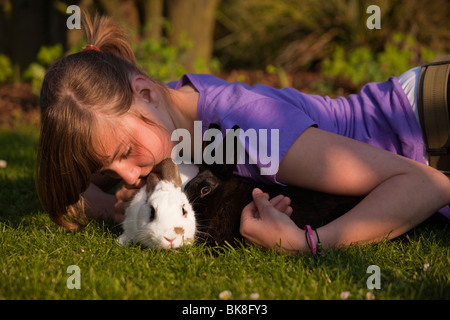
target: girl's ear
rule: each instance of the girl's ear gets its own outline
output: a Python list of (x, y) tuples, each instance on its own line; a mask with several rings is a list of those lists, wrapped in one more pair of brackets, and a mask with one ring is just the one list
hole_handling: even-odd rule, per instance
[(139, 97), (141, 99), (145, 102), (150, 103), (157, 106), (159, 101), (157, 93), (152, 83), (144, 76), (140, 75), (135, 75), (131, 80), (131, 86), (133, 93), (135, 97)]

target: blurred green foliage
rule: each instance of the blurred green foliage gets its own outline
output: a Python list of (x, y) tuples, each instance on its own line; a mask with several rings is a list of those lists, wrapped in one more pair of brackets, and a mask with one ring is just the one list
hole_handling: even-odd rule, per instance
[[(186, 62), (187, 60), (187, 51), (193, 46), (192, 42), (186, 39), (186, 35), (182, 33), (179, 36), (178, 46), (171, 45), (167, 37), (161, 37), (158, 39), (148, 38), (144, 38), (132, 45), (133, 50), (135, 54), (138, 66), (144, 70), (149, 76), (164, 82), (168, 82), (180, 78), (187, 70)], [(197, 58), (194, 62), (193, 71), (197, 73), (220, 72), (220, 64), (218, 60), (213, 58), (209, 65), (205, 59)], [(166, 29), (171, 29), (167, 22), (165, 22)]]
[(10, 82), (12, 78), (13, 74), (13, 68), (11, 62), (11, 61), (8, 56), (1, 54), (0, 55), (0, 84), (3, 83)]
[[(251, 68), (262, 69), (271, 64), (290, 73), (301, 71), (320, 71), (323, 61), (329, 59), (352, 58), (348, 63), (355, 64), (367, 61), (370, 66), (370, 72), (375, 73), (374, 64), (381, 64), (385, 67), (393, 68), (390, 73), (395, 74), (401, 68), (408, 66), (403, 61), (408, 60), (408, 65), (417, 65), (429, 61), (429, 52), (450, 52), (450, 6), (448, 0), (421, 1), (417, 0), (277, 0), (228, 0), (221, 2), (217, 16), (215, 54), (221, 61), (225, 69)], [(380, 9), (381, 30), (369, 30), (365, 24), (370, 16), (366, 11), (369, 5), (377, 5)], [(396, 37), (401, 37), (403, 47), (399, 47)], [(406, 45), (410, 40), (414, 40), (414, 45)], [(411, 48), (410, 56), (405, 52)]]
[(174, 46), (169, 45), (167, 38), (163, 37), (158, 40), (149, 38), (133, 44), (133, 50), (135, 53), (137, 64), (150, 76), (163, 81), (169, 81), (179, 77), (186, 72), (186, 68), (183, 64), (183, 60), (185, 59), (185, 50), (189, 48), (191, 44), (186, 41), (180, 41), (180, 44), (178, 48)]
[(332, 56), (323, 61), (322, 72), (325, 76), (332, 77), (342, 77), (352, 82), (355, 86), (360, 87), (370, 81), (385, 81), (391, 76), (398, 76), (407, 70), (416, 66), (414, 58), (414, 52), (418, 52), (424, 61), (431, 61), (439, 52), (434, 51), (420, 45), (412, 36), (396, 32), (386, 44), (383, 51), (376, 53), (367, 45), (348, 51), (342, 46), (337, 46)]

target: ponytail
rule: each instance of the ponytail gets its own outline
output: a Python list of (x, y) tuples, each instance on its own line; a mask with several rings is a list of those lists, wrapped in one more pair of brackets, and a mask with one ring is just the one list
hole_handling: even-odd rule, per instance
[(127, 36), (122, 28), (119, 28), (117, 24), (110, 18), (102, 16), (96, 15), (92, 22), (88, 15), (84, 15), (84, 29), (88, 45), (93, 45), (100, 49), (100, 51), (109, 52), (135, 65), (136, 65), (136, 59), (128, 40)]

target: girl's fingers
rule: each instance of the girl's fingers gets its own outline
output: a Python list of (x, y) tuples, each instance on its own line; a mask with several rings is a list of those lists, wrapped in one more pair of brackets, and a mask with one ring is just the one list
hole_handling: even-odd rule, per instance
[(131, 201), (134, 196), (139, 190), (140, 189), (133, 188), (135, 189), (130, 189), (124, 186), (116, 192), (115, 196), (117, 201)]
[(273, 198), (269, 201), (275, 208), (281, 212), (282, 212), (289, 216), (292, 214), (292, 208), (290, 207), (291, 201), (292, 200), (288, 197), (281, 195), (279, 195)]

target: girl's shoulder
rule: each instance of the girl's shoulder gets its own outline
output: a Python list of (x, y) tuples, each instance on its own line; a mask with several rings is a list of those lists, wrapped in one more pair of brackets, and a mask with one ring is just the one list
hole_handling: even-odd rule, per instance
[(166, 84), (173, 89), (177, 89), (187, 84), (191, 84), (201, 93), (212, 95), (214, 94), (229, 95), (237, 96), (242, 95), (248, 97), (260, 98), (267, 97), (277, 100), (285, 100), (293, 97), (297, 98), (306, 95), (293, 88), (285, 88), (281, 89), (261, 84), (250, 85), (243, 82), (230, 82), (216, 76), (208, 74), (202, 74), (186, 73), (177, 81), (173, 81)]
[(168, 88), (177, 89), (187, 84), (191, 84), (199, 91), (204, 90), (211, 86), (225, 86), (233, 84), (216, 76), (208, 74), (201, 74), (187, 73), (182, 76), (178, 81), (172, 81), (167, 84)]

